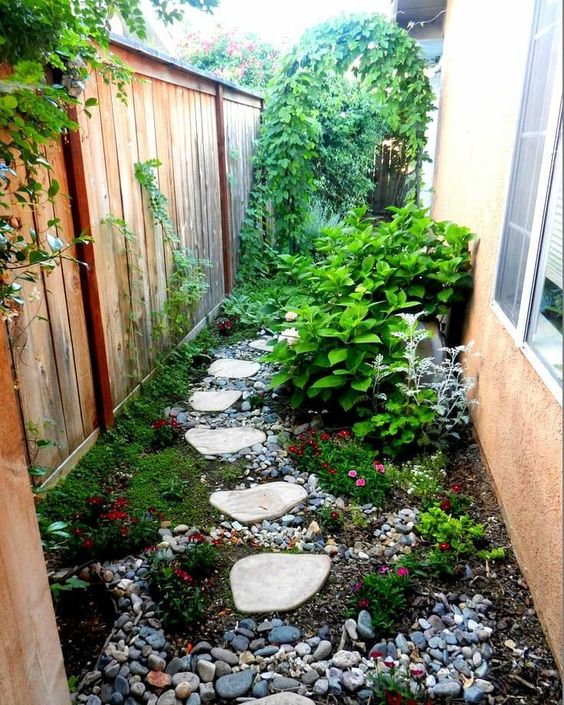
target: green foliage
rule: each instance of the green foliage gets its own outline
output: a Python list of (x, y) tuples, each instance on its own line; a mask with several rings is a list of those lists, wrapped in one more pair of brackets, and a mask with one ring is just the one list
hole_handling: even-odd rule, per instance
[[(188, 248), (179, 248), (172, 251), (174, 269), (167, 286), (167, 297), (162, 310), (155, 315), (155, 333), (161, 334), (167, 327), (173, 339), (178, 340), (186, 333), (189, 326), (187, 314), (192, 313), (209, 287), (206, 278), (205, 268), (211, 266), (209, 261), (198, 257)], [(158, 159), (152, 159), (135, 164), (135, 175), (137, 180), (148, 195), (148, 205), (156, 225), (161, 227), (165, 241), (172, 245), (177, 245), (179, 241), (169, 214), (169, 203), (167, 197), (160, 191), (155, 170), (162, 164)]]
[[(59, 182), (52, 176), (51, 165), (46, 158), (45, 143), (79, 127), (69, 116), (69, 108), (81, 109), (87, 114), (96, 103), (96, 99), (79, 100), (89, 73), (95, 68), (105, 81), (116, 85), (118, 96), (125, 100), (125, 86), (132, 74), (109, 49), (111, 16), (119, 12), (130, 31), (142, 39), (147, 35), (140, 0), (85, 1), (71, 0), (0, 0), (0, 62), (11, 66), (12, 72), (0, 81), (0, 130), (4, 136), (0, 143), (0, 210), (9, 213), (13, 203), (32, 212), (54, 203), (56, 198), (61, 198)], [(14, 318), (25, 302), (21, 281), (35, 282), (42, 272), (48, 274), (63, 259), (75, 260), (69, 252), (74, 245), (89, 243), (87, 234), (62, 233), (59, 218), (49, 218), (43, 231), (27, 225), (24, 229), (16, 218), (4, 217), (0, 219), (0, 319)], [(166, 23), (180, 19), (183, 3), (209, 10), (217, 4), (217, 0), (151, 0), (152, 5)]]
[(446, 475), (445, 471), (446, 457), (441, 451), (430, 455), (424, 455), (388, 468), (394, 485), (398, 486), (409, 495), (420, 501), (423, 506), (428, 506), (442, 494)]
[(62, 582), (54, 583), (50, 585), (50, 588), (54, 599), (57, 600), (63, 592), (68, 592), (74, 590), (82, 590), (89, 587), (89, 583), (80, 579), (75, 575), (73, 575)]
[(335, 506), (327, 506), (322, 507), (317, 514), (323, 528), (328, 532), (332, 533), (340, 531), (343, 527), (346, 519), (345, 514), (342, 510)]
[(335, 496), (348, 497), (360, 504), (372, 503), (377, 506), (381, 506), (390, 485), (384, 466), (374, 456), (374, 451), (369, 447), (351, 438), (350, 431), (343, 430), (334, 435), (324, 432), (319, 433), (313, 432), (301, 437), (286, 449), (300, 470), (317, 474), (321, 487)]
[(215, 74), (224, 79), (257, 91), (264, 89), (274, 74), (279, 54), (274, 47), (253, 34), (246, 33), (240, 34), (218, 27), (211, 32), (190, 31), (182, 42), (180, 57), (192, 65)]
[[(349, 210), (369, 202), (374, 183), (372, 175), (375, 149), (387, 135), (387, 127), (380, 114), (377, 98), (354, 79), (331, 74), (325, 84), (322, 103), (317, 107), (321, 136), (313, 164), (314, 176), (317, 190), (312, 203), (317, 200), (324, 206), (343, 215)], [(304, 231), (304, 242), (313, 241), (307, 238), (308, 233)]]
[[(393, 374), (387, 374), (381, 393), (390, 393), (388, 412), (393, 413), (407, 404), (412, 415), (406, 419), (394, 417), (396, 426), (390, 430), (402, 435), (402, 445), (409, 441), (421, 423), (428, 423), (426, 408), (415, 409), (416, 404), (397, 389), (403, 378), (405, 347), (397, 336), (408, 327), (397, 314), (406, 309), (422, 311), (428, 316), (446, 315), (452, 302), (464, 299), (471, 286), (469, 243), (471, 236), (469, 230), (451, 223), (434, 221), (412, 204), (401, 209), (391, 209), (395, 217), (389, 222), (374, 223), (366, 219), (364, 209), (353, 210), (342, 225), (326, 230), (316, 244), (316, 259), (286, 255), (280, 257), (284, 270), (302, 282), (310, 302), (298, 309), (298, 318), (292, 324), (299, 332), (298, 343), (290, 345), (283, 341), (276, 345), (268, 359), (281, 364), (282, 370), (272, 379), (275, 385), (287, 383), (293, 387), (291, 402), (295, 408), (307, 398), (338, 404), (347, 412), (364, 403), (369, 415), (374, 384), (378, 381), (378, 366), (388, 367), (394, 363)], [(365, 435), (372, 429), (368, 423), (365, 428), (357, 426), (354, 430)], [(405, 428), (407, 424), (417, 424), (415, 428)]]
[[(368, 680), (373, 689), (372, 700), (372, 705), (433, 705), (433, 701), (427, 697), (425, 684), (417, 681), (414, 688), (413, 673), (417, 673), (417, 663), (412, 670), (406, 672), (402, 670), (393, 668), (375, 672)], [(421, 673), (426, 672), (422, 669)]]
[(42, 540), (42, 545), (44, 550), (49, 551), (59, 550), (64, 547), (71, 537), (71, 535), (68, 530), (69, 524), (63, 520), (50, 521), (42, 512), (38, 512), (37, 517)]
[(249, 262), (259, 249), (257, 242), (272, 222), (272, 240), (281, 251), (294, 251), (307, 213), (311, 195), (316, 187), (314, 161), (318, 154), (322, 130), (316, 111), (317, 106), (323, 107), (325, 81), (336, 73), (344, 74), (351, 69), (366, 91), (373, 94), (382, 120), (391, 134), (405, 142), (408, 158), (418, 160), (425, 146), (425, 130), (432, 105), (432, 93), (424, 71), (424, 63), (416, 43), (404, 30), (377, 14), (341, 17), (319, 25), (306, 33), (296, 48), (285, 57), (267, 92), (255, 164), (255, 177), (249, 213), (243, 235), (243, 254)]
[(243, 325), (251, 326), (255, 329), (265, 328), (270, 329), (283, 321), (285, 312), (299, 308), (307, 298), (307, 295), (294, 279), (290, 276), (284, 274), (266, 279), (244, 283), (235, 290), (223, 304), (223, 311), (226, 315), (234, 317)]
[(356, 593), (350, 604), (351, 612), (355, 614), (360, 609), (366, 609), (370, 613), (375, 630), (379, 636), (389, 631), (402, 615), (407, 605), (407, 595), (410, 585), (409, 570), (402, 566), (395, 568), (390, 568), (384, 565), (379, 568), (379, 572), (370, 573), (363, 578), (361, 582), (354, 586)]
[(151, 583), (158, 603), (160, 615), (167, 628), (183, 628), (192, 625), (202, 617), (209, 600), (209, 594), (212, 583), (210, 577), (218, 558), (217, 550), (207, 542), (201, 534), (192, 535), (184, 553), (176, 554), (171, 560), (163, 550), (149, 553), (150, 568), (149, 573)]

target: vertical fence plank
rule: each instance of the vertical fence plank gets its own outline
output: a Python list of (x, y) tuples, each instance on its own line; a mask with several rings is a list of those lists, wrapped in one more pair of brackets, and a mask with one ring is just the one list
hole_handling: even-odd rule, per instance
[(220, 197), (222, 245), (223, 251), (224, 285), (226, 294), (230, 293), (232, 289), (232, 276), (231, 265), (232, 261), (231, 250), (231, 240), (229, 214), (228, 169), (227, 164), (225, 129), (224, 104), (224, 95), (223, 86), (218, 83), (215, 101), (216, 111), (217, 140), (218, 152)]

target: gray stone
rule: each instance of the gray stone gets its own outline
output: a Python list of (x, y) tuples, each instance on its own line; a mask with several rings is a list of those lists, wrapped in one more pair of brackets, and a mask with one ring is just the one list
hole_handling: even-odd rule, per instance
[(331, 559), (325, 555), (270, 554), (264, 553), (249, 556), (238, 561), (231, 570), (230, 582), (236, 609), (242, 612), (260, 613), (269, 612), (284, 612), (297, 608), (320, 590), (328, 576), (331, 568)]
[(215, 659), (226, 663), (231, 666), (235, 666), (239, 664), (238, 656), (234, 653), (226, 649), (216, 647), (211, 650), (211, 656)]
[(176, 705), (177, 701), (176, 696), (174, 690), (168, 690), (163, 693), (157, 700), (157, 705)]
[(190, 405), (197, 411), (220, 412), (226, 410), (236, 402), (242, 396), (242, 392), (237, 390), (214, 390), (210, 391), (198, 391), (193, 393), (189, 400)]
[(233, 699), (245, 695), (251, 687), (254, 677), (254, 671), (249, 669), (224, 676), (216, 680), (215, 689), (219, 697), (226, 699)]
[(225, 662), (220, 660), (215, 662), (215, 669), (216, 667), (215, 677), (218, 678), (222, 676), (227, 675), (231, 672), (231, 667)]
[(100, 699), (97, 695), (91, 694), (86, 702), (86, 705), (102, 705), (102, 701)]
[(300, 682), (292, 678), (277, 676), (272, 679), (272, 689), (278, 691), (296, 691), (300, 686)]
[(460, 694), (461, 688), (460, 683), (455, 680), (449, 679), (437, 683), (432, 689), (433, 695), (440, 697), (456, 697)]
[(262, 648), (257, 650), (255, 653), (256, 656), (267, 657), (271, 656), (277, 653), (279, 649), (278, 646), (274, 646), (273, 645), (269, 646), (266, 646)]
[(357, 652), (353, 652), (344, 650), (340, 650), (333, 655), (332, 659), (332, 663), (335, 667), (343, 670), (354, 667), (360, 662), (360, 656)]
[(201, 699), (199, 693), (192, 693), (188, 698), (186, 702), (186, 705), (200, 705), (201, 701)]
[(317, 680), (313, 687), (313, 693), (317, 695), (326, 695), (328, 691), (329, 687), (329, 681), (325, 678), (321, 678)]
[(325, 659), (329, 657), (332, 651), (332, 645), (330, 641), (326, 640), (321, 640), (313, 653), (313, 657), (314, 661), (320, 661)]
[(238, 427), (213, 429), (205, 427), (196, 427), (188, 430), (185, 435), (185, 439), (201, 454), (211, 456), (236, 453), (257, 443), (262, 443), (266, 438), (266, 434), (261, 430), (251, 427)]
[(114, 691), (124, 696), (129, 695), (130, 688), (127, 680), (123, 676), (119, 675), (115, 678), (113, 686)]
[(205, 660), (199, 660), (197, 666), (197, 672), (202, 682), (213, 682), (215, 675), (216, 668), (215, 664)]
[(266, 519), (275, 519), (282, 516), (288, 511), (307, 498), (307, 491), (299, 485), (292, 485), (285, 482), (273, 482), (242, 490), (231, 490), (214, 492), (210, 498), (210, 503), (221, 512), (232, 517), (241, 522), (250, 523), (260, 522)]
[(352, 668), (352, 669), (343, 673), (342, 679), (342, 683), (345, 689), (351, 692), (355, 692), (361, 688), (364, 684), (364, 674), (362, 670), (358, 668)]
[(214, 687), (212, 683), (203, 683), (200, 685), (199, 696), (202, 703), (210, 702), (214, 700), (216, 695)]
[(468, 703), (474, 704), (481, 703), (484, 697), (484, 693), (479, 687), (475, 685), (471, 685), (463, 690), (464, 701)]
[(162, 658), (155, 654), (150, 654), (147, 660), (147, 664), (150, 670), (159, 671), (164, 671), (166, 666), (166, 661)]
[(252, 693), (253, 697), (258, 698), (264, 698), (268, 696), (269, 690), (268, 682), (265, 680), (260, 680), (259, 682), (255, 683), (252, 689)]
[(216, 377), (229, 378), (235, 378), (240, 379), (254, 376), (260, 369), (260, 364), (253, 362), (231, 358), (219, 359), (213, 362), (208, 369), (208, 374)]
[(366, 610), (361, 610), (358, 615), (357, 624), (357, 631), (360, 638), (365, 639), (373, 639), (375, 636), (375, 631), (373, 626), (372, 619), (370, 613)]
[(310, 699), (290, 691), (285, 691), (262, 698), (253, 701), (253, 705), (314, 705), (314, 702)]
[(301, 631), (296, 627), (283, 625), (281, 626), (274, 627), (268, 636), (268, 639), (271, 644), (280, 644), (296, 642), (301, 638)]
[(271, 352), (273, 345), (269, 345), (269, 341), (272, 341), (272, 344), (276, 342), (274, 338), (270, 338), (266, 339), (264, 338), (260, 338), (255, 340), (248, 343), (249, 347), (260, 351), (267, 352)]
[(301, 681), (306, 685), (311, 686), (318, 680), (320, 676), (314, 669), (310, 669), (310, 670), (305, 672), (302, 676)]
[(241, 634), (237, 634), (232, 641), (230, 645), (235, 651), (239, 652), (243, 652), (248, 650), (249, 644), (249, 639)]
[(200, 684), (200, 679), (196, 674), (189, 672), (177, 672), (172, 678), (172, 686), (175, 687), (180, 683), (185, 682), (189, 683), (192, 687), (193, 691), (197, 690)]

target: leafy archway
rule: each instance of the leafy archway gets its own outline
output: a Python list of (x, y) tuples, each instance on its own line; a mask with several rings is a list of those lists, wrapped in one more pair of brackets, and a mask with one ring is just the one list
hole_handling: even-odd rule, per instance
[(352, 72), (377, 99), (382, 116), (386, 121), (391, 134), (404, 142), (408, 157), (414, 161), (422, 156), (425, 144), (425, 132), (432, 105), (432, 92), (424, 70), (424, 61), (414, 40), (396, 24), (376, 13), (338, 18), (319, 25), (307, 32), (293, 51), (285, 57), (267, 93), (255, 163), (255, 179), (248, 218), (243, 236), (243, 252), (246, 265), (258, 261), (267, 242), (284, 251), (295, 249), (315, 185), (313, 162), (320, 135), (320, 127), (316, 116), (317, 106), (322, 105), (322, 92), (325, 81), (330, 74)]

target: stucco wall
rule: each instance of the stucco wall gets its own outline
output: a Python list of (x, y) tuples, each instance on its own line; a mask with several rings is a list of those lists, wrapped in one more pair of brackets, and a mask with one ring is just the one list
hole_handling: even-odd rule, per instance
[(435, 174), (433, 216), (469, 226), (480, 237), (475, 257), (475, 289), (465, 333), (466, 340), (473, 339), (484, 358), (474, 362), (480, 404), (475, 411), (475, 423), (485, 459), (491, 473), (518, 558), (533, 595), (535, 605), (560, 666), (562, 646), (562, 613), (561, 406), (516, 345), (491, 308), (493, 285), (525, 65), (533, 4), (530, 0), (448, 0), (440, 108), (439, 143)]

